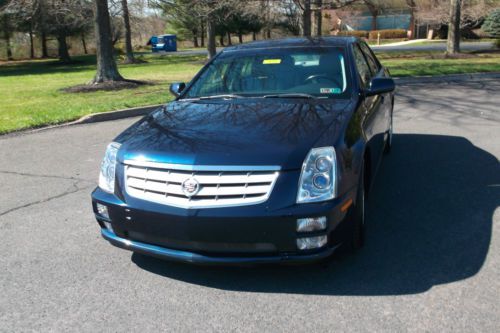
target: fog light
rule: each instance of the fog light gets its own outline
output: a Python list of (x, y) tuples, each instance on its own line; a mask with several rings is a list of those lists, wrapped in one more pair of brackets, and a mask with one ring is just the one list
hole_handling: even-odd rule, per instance
[(327, 237), (328, 236), (324, 235), (322, 236), (310, 237), (297, 239), (297, 246), (299, 250), (306, 250), (320, 248), (327, 244)]
[(297, 220), (297, 232), (308, 232), (325, 230), (327, 226), (327, 220), (325, 216), (320, 216), (322, 217), (318, 217), (302, 218)]
[(104, 224), (106, 228), (107, 229), (112, 232), (114, 232), (113, 228), (110, 222), (104, 221)]
[(103, 205), (99, 203), (96, 204), (98, 214), (101, 216), (106, 218), (109, 219), (109, 215), (108, 211), (107, 206)]

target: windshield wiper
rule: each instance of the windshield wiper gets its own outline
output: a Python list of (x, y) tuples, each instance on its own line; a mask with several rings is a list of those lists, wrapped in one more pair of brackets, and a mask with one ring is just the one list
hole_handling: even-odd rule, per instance
[(223, 99), (228, 99), (241, 98), (244, 96), (233, 94), (223, 94), (219, 95), (216, 95), (199, 97), (200, 100), (214, 99), (218, 99), (222, 98)]
[(280, 94), (264, 95), (263, 98), (298, 98), (311, 99), (315, 99), (316, 97), (312, 95), (304, 93), (283, 93), (285, 94)]

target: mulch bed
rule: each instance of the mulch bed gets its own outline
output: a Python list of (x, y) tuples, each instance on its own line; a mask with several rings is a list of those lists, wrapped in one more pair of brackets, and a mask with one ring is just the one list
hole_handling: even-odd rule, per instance
[(61, 89), (61, 91), (72, 93), (86, 93), (100, 91), (114, 91), (126, 89), (134, 89), (146, 85), (153, 85), (156, 83), (149, 81), (125, 80), (123, 81), (116, 81), (106, 82), (95, 84), (87, 84), (79, 85)]

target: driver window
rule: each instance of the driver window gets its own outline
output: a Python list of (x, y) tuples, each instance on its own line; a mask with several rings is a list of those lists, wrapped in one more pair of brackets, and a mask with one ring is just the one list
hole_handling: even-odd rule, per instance
[(371, 78), (371, 74), (370, 69), (363, 54), (361, 50), (357, 44), (356, 43), (353, 47), (355, 61), (356, 65), (360, 78), (363, 87), (366, 88), (370, 82)]
[(367, 59), (372, 75), (374, 76), (378, 73), (380, 69), (378, 64), (369, 48), (368, 47), (365, 43), (361, 43), (360, 45), (361, 49), (364, 54), (366, 59)]

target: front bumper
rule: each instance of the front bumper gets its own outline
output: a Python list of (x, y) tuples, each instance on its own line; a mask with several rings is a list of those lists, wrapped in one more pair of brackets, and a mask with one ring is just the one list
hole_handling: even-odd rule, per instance
[(336, 247), (323, 249), (322, 251), (311, 254), (301, 255), (283, 254), (271, 256), (230, 257), (216, 256), (209, 256), (201, 254), (167, 248), (122, 238), (118, 236), (113, 232), (104, 228), (100, 230), (104, 239), (108, 240), (111, 244), (120, 248), (152, 256), (162, 259), (197, 264), (255, 264), (278, 263), (303, 263), (320, 260), (328, 257), (333, 254)]
[[(92, 194), (93, 207), (104, 238), (117, 247), (165, 259), (200, 264), (248, 264), (271, 263), (302, 263), (314, 261), (330, 256), (343, 241), (349, 228), (348, 212), (342, 210), (346, 201), (352, 201), (353, 193), (348, 193), (342, 197), (328, 202), (314, 204), (271, 206), (267, 203), (251, 206), (214, 209), (183, 209), (157, 204), (128, 197), (121, 197), (96, 189)], [(300, 233), (296, 231), (297, 218), (327, 216), (329, 226), (323, 231)], [(327, 234), (328, 242), (323, 248), (301, 251), (297, 249), (297, 238), (319, 236)], [(109, 219), (99, 215), (96, 206), (97, 202), (108, 207)]]

